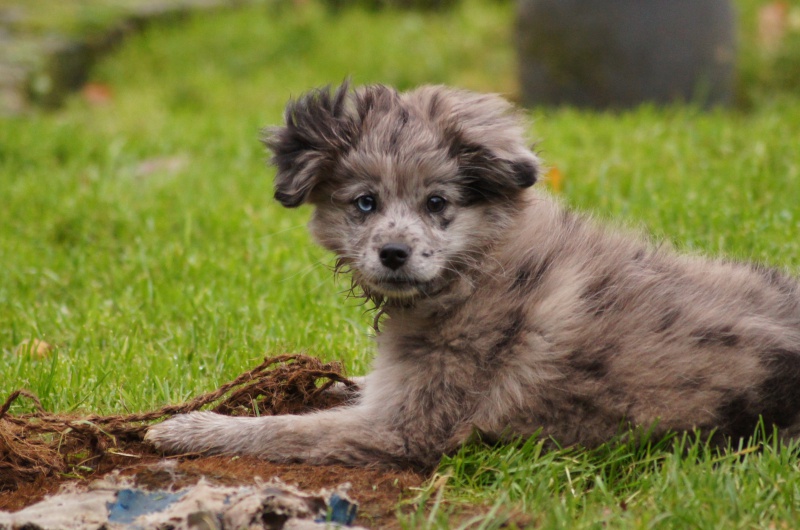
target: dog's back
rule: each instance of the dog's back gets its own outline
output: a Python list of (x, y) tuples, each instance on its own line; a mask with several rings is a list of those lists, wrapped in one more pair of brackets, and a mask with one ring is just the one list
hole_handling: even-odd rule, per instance
[[(413, 351), (430, 379), (453, 377), (452, 373), (431, 375), (430, 366), (451, 365), (435, 358), (435, 353), (461, 360), (473, 370), (448, 386), (483, 395), (467, 423), (492, 436), (530, 434), (541, 429), (560, 443), (596, 444), (609, 439), (626, 424), (660, 431), (697, 429), (738, 438), (752, 436), (761, 414), (766, 425), (778, 425), (785, 435), (797, 436), (800, 405), (800, 291), (795, 280), (772, 268), (674, 254), (633, 237), (597, 227), (592, 221), (565, 210), (548, 198), (532, 195), (517, 224), (482, 261), (486, 274), (463, 305), (439, 318), (416, 322), (412, 313), (386, 322), (381, 345), (401, 362)], [(463, 407), (460, 398), (452, 406)]]

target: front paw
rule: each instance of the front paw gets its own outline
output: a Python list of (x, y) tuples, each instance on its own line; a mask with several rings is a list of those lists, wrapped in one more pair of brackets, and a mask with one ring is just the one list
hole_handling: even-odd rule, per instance
[(163, 452), (175, 454), (188, 453), (206, 453), (219, 452), (219, 425), (224, 422), (225, 418), (217, 414), (209, 412), (192, 412), (192, 413), (175, 416), (159, 424), (153, 425), (148, 429), (144, 439)]
[(345, 384), (341, 382), (337, 382), (328, 388), (323, 393), (324, 396), (328, 397), (337, 402), (335, 405), (342, 403), (356, 403), (361, 396), (367, 376), (351, 377), (349, 380), (351, 384)]

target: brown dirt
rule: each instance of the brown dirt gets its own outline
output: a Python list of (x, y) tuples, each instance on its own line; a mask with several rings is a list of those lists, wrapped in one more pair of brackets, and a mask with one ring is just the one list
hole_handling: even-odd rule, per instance
[[(14, 392), (0, 408), (0, 510), (15, 511), (34, 503), (55, 492), (65, 483), (87, 483), (114, 471), (135, 477), (136, 484), (149, 489), (177, 488), (195, 483), (203, 476), (214, 482), (229, 485), (254, 483), (259, 478), (265, 480), (275, 476), (308, 491), (335, 487), (345, 482), (351, 483), (350, 495), (360, 504), (356, 524), (378, 528), (397, 527), (396, 513), (398, 501), (411, 495), (409, 489), (420, 486), (428, 477), (412, 472), (336, 466), (312, 466), (297, 464), (276, 464), (250, 457), (225, 456), (164, 458), (141, 439), (149, 423), (173, 415), (207, 407), (218, 412), (236, 415), (253, 414), (255, 405), (259, 414), (297, 413), (330, 407), (340, 403), (343, 398), (324, 391), (337, 381), (352, 387), (337, 364), (323, 364), (317, 359), (300, 355), (287, 355), (269, 359), (215, 391), (200, 396), (182, 405), (169, 406), (153, 412), (118, 416), (93, 416), (80, 417), (51, 414), (43, 410), (36, 397), (24, 391)], [(37, 408), (37, 412), (17, 415), (8, 413), (13, 403), (22, 396), (30, 399)], [(163, 465), (164, 460), (174, 462), (174, 468)]]
[(134, 476), (136, 485), (148, 489), (173, 489), (195, 484), (202, 476), (211, 482), (227, 485), (245, 485), (275, 477), (309, 492), (325, 488), (333, 488), (348, 481), (351, 485), (350, 495), (360, 506), (355, 524), (373, 528), (398, 528), (397, 513), (399, 501), (413, 494), (409, 488), (420, 487), (427, 477), (410, 471), (394, 471), (336, 466), (313, 466), (298, 464), (275, 464), (251, 457), (236, 457), (224, 456), (175, 458), (176, 468), (158, 464), (165, 460), (148, 447), (141, 446), (142, 451), (127, 453), (136, 456), (108, 455), (96, 471), (80, 478), (65, 475), (53, 476), (41, 476), (32, 481), (21, 484), (17, 489), (0, 492), (0, 510), (15, 511), (30, 505), (55, 492), (65, 483), (87, 484), (115, 470), (124, 476)]

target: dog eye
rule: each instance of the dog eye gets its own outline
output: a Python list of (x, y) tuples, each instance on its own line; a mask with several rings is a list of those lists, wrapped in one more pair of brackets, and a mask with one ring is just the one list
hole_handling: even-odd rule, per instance
[(363, 195), (358, 197), (355, 201), (356, 206), (360, 211), (364, 213), (368, 213), (373, 212), (376, 208), (376, 200), (374, 196), (370, 195)]
[(439, 196), (434, 195), (428, 198), (427, 204), (427, 208), (429, 212), (434, 213), (439, 213), (443, 211), (446, 205), (446, 200)]

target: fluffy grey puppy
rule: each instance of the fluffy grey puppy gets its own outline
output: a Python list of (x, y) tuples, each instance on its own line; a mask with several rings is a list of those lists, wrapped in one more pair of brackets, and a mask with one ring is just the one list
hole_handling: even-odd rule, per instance
[(523, 121), (506, 100), (433, 85), (402, 94), (383, 85), (350, 90), (344, 85), (337, 90), (314, 90), (287, 105), (285, 126), (269, 130), (265, 143), (274, 152), (276, 200), (291, 208), (308, 202), (316, 208), (308, 227), (319, 243), (336, 254), (339, 267), (351, 273), (354, 287), (380, 307), (383, 317), (374, 367), (353, 404), (300, 416), (234, 418), (203, 412), (176, 417), (150, 428), (146, 438), (165, 451), (252, 454), (272, 461), (430, 467), (477, 431), (487, 440), (501, 440), (541, 433), (561, 444), (598, 445), (628, 427), (665, 431), (698, 429), (721, 440), (752, 436), (760, 416), (788, 437), (798, 436), (800, 403), (800, 289), (796, 280), (768, 267), (680, 255), (650, 245), (642, 238), (603, 228), (529, 188), (537, 181), (539, 160), (526, 146)]

